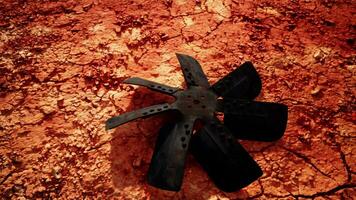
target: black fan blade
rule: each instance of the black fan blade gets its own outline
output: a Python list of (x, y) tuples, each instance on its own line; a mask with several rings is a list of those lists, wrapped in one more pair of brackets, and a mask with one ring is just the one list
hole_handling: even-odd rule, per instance
[(262, 171), (258, 165), (243, 147), (236, 141), (231, 133), (222, 125), (218, 119), (216, 119), (210, 123), (205, 124), (203, 128), (193, 135), (191, 143), (191, 150), (194, 156), (201, 165), (206, 171), (217, 187), (226, 192), (234, 192), (250, 184), (262, 175)]
[(134, 120), (138, 118), (149, 116), (160, 113), (165, 111), (174, 109), (175, 108), (171, 105), (167, 103), (163, 104), (162, 104), (151, 106), (137, 110), (131, 112), (125, 113), (121, 115), (117, 116), (111, 118), (106, 121), (106, 130), (107, 130), (111, 129), (128, 122)]
[(239, 67), (214, 84), (211, 88), (217, 95), (224, 97), (229, 97), (243, 99), (249, 99), (251, 100), (258, 96), (261, 90), (262, 86), (261, 80), (256, 70), (251, 62), (246, 62)]
[(179, 191), (183, 180), (185, 163), (188, 147), (190, 140), (195, 119), (191, 118), (184, 118), (175, 124), (167, 124), (162, 127), (159, 134), (153, 155), (151, 161), (148, 173), (148, 180), (149, 184), (162, 189), (174, 191)]
[(288, 115), (288, 108), (286, 105), (278, 103), (260, 102), (251, 101), (235, 100), (230, 101), (226, 99), (223, 100), (224, 114), (224, 123), (227, 128), (234, 133), (237, 138), (241, 139), (263, 141), (273, 141), (277, 140), (282, 137), (285, 131), (287, 123)]
[(155, 91), (156, 91), (167, 94), (171, 95), (175, 93), (177, 91), (181, 89), (172, 87), (162, 84), (151, 81), (136, 77), (132, 77), (125, 80), (122, 82), (129, 84), (138, 85), (147, 87)]
[(176, 55), (178, 59), (181, 66), (186, 83), (188, 88), (191, 86), (200, 86), (205, 88), (209, 88), (211, 86), (210, 85), (207, 78), (204, 73), (198, 61), (192, 57), (187, 55), (177, 53)]

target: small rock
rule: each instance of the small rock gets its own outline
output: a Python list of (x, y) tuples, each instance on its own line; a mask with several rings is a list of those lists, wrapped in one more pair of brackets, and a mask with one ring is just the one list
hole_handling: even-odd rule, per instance
[(356, 69), (356, 65), (347, 65), (346, 67), (350, 72), (354, 73), (355, 69)]
[(53, 176), (57, 179), (60, 179), (62, 176), (60, 172), (61, 168), (59, 166), (55, 166), (52, 170), (52, 172)]
[(331, 50), (328, 48), (320, 48), (316, 50), (313, 56), (314, 58), (317, 62), (321, 62), (325, 60), (325, 58), (329, 55)]
[(142, 159), (143, 158), (139, 157), (134, 160), (132, 165), (134, 166), (132, 167), (140, 167), (142, 163)]
[(41, 107), (41, 111), (45, 114), (50, 114), (54, 112), (55, 112), (55, 108), (51, 106), (47, 105)]
[(315, 95), (319, 93), (321, 89), (318, 85), (317, 87), (315, 87), (311, 92), (310, 91), (311, 95)]
[(51, 148), (51, 144), (50, 143), (46, 143), (48, 144), (45, 144), (44, 148), (46, 149), (50, 149)]
[(314, 54), (313, 57), (318, 61), (320, 61), (324, 56), (323, 52), (321, 50), (317, 50)]
[(38, 192), (42, 192), (46, 190), (47, 189), (43, 186), (38, 186), (40, 187), (37, 187), (35, 191)]

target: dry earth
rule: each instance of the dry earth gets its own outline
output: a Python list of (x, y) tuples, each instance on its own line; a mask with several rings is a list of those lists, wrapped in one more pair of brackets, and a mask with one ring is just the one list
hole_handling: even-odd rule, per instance
[[(355, 82), (356, 64), (356, 2), (351, 0), (263, 0), (259, 1), (245, 0), (90, 0), (66, 1), (22, 0), (16, 1), (0, 0), (0, 194), (2, 199), (208, 199), (352, 199), (356, 197), (356, 142)], [(212, 84), (244, 61), (250, 60), (254, 63), (263, 81), (263, 90), (258, 100), (280, 102), (289, 105), (289, 120), (285, 136), (277, 143), (241, 142), (263, 169), (264, 175), (257, 181), (240, 191), (233, 193), (223, 193), (216, 188), (192, 156), (188, 157), (184, 183), (181, 191), (176, 193), (159, 190), (146, 184), (146, 174), (157, 134), (157, 127), (161, 126), (165, 117), (159, 116), (130, 123), (109, 132), (105, 131), (104, 123), (109, 117), (148, 105), (156, 104), (168, 99), (159, 94), (140, 88), (120, 84), (126, 77), (137, 76), (183, 88), (183, 78), (174, 52), (185, 53), (196, 57), (201, 63)]]

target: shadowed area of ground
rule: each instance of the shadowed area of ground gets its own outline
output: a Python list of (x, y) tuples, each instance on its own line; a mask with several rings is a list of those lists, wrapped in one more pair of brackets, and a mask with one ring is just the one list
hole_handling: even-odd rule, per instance
[[(356, 154), (355, 112), (356, 34), (355, 2), (351, 0), (252, 1), (224, 0), (140, 0), (128, 1), (124, 0), (34, 1), (4, 1), (0, 2), (0, 193), (1, 199), (171, 199), (349, 199), (356, 196), (355, 188)], [(199, 60), (211, 83), (215, 82), (246, 60), (253, 62), (263, 81), (263, 88), (258, 100), (284, 103), (289, 106), (289, 120), (285, 136), (277, 143), (242, 142), (264, 171), (264, 175), (257, 181), (240, 191), (233, 193), (223, 193), (216, 188), (192, 156), (188, 156), (184, 182), (181, 191), (176, 193), (159, 190), (146, 184), (146, 175), (158, 130), (167, 116), (159, 116), (129, 123), (111, 131), (105, 131), (105, 122), (109, 117), (146, 106), (164, 102), (167, 98), (145, 89), (120, 84), (126, 77), (137, 76), (176, 87), (183, 87), (183, 77), (175, 56), (176, 52), (188, 54)]]

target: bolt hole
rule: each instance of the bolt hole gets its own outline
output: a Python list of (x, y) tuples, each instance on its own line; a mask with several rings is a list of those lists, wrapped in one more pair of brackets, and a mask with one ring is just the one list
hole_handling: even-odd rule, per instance
[(168, 106), (166, 105), (162, 108), (168, 108)]
[(185, 129), (188, 129), (190, 127), (188, 126), (190, 125), (186, 124), (184, 125)]
[(190, 133), (190, 131), (186, 131), (186, 135), (189, 135)]
[(141, 113), (144, 115), (145, 115), (149, 114), (146, 112)]
[(154, 112), (154, 109), (151, 109), (150, 112)]
[(163, 88), (161, 86), (157, 86), (157, 88)]
[(186, 144), (182, 144), (182, 147), (185, 148), (188, 146)]
[(204, 105), (202, 105), (202, 108), (205, 109), (207, 107)]
[(195, 99), (193, 101), (194, 104), (199, 104), (201, 102), (199, 100)]
[(194, 99), (193, 102), (195, 104), (199, 104), (201, 102), (198, 100)]
[(164, 91), (167, 89), (163, 88), (161, 89)]
[(181, 137), (181, 141), (184, 142), (186, 138), (185, 137)]
[(161, 111), (163, 109), (159, 108), (158, 107), (157, 111)]

